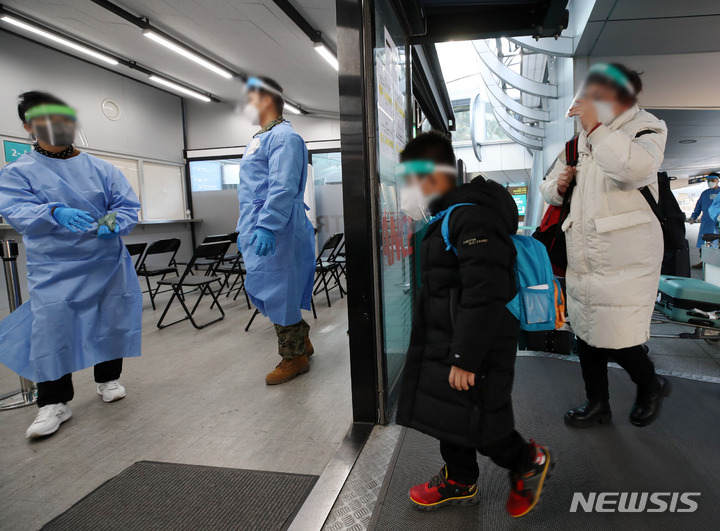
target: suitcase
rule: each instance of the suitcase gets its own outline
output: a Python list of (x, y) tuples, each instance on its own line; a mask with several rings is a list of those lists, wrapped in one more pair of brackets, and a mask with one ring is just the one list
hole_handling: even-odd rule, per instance
[(720, 320), (712, 320), (696, 310), (710, 312), (720, 310), (720, 287), (698, 279), (661, 275), (658, 295), (655, 308), (668, 318), (676, 321), (707, 326), (712, 326), (720, 328)]

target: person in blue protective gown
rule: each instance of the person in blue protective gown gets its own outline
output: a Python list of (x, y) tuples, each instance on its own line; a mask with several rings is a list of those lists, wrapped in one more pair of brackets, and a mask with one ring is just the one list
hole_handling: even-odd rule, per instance
[[(701, 239), (704, 234), (718, 234), (718, 216), (720, 212), (718, 212), (713, 216), (711, 211), (711, 207), (718, 197), (718, 175), (710, 174), (707, 179), (708, 189), (703, 191), (697, 202), (693, 212), (688, 222), (695, 223), (700, 219), (700, 226), (696, 246), (697, 248), (701, 248), (705, 242)], [(702, 262), (691, 266), (695, 269), (702, 269)]]
[(282, 362), (265, 378), (268, 385), (285, 383), (310, 369), (308, 358), (314, 353), (309, 337), (309, 326), (302, 318), (301, 309), (310, 310), (316, 260), (314, 230), (306, 214), (306, 206), (303, 201), (307, 177), (308, 153), (302, 138), (282, 116), (284, 104), (281, 87), (275, 81), (265, 78), (250, 78), (247, 82), (247, 101), (244, 111), (253, 123), (262, 127), (246, 147), (240, 166), (239, 199), (238, 246), (242, 254), (247, 272), (245, 286), (252, 303), (274, 323)]
[(37, 382), (38, 416), (25, 434), (30, 438), (51, 435), (72, 415), (68, 403), (73, 397), (72, 373), (93, 365), (97, 391), (106, 403), (125, 397), (125, 390), (119, 382), (123, 358), (141, 355), (141, 329), (142, 295), (132, 261), (119, 236), (128, 234), (137, 223), (138, 198), (122, 173), (109, 163), (80, 151), (73, 146), (77, 127), (74, 111), (49, 93), (30, 92), (21, 95), (18, 110), (24, 126), (34, 139), (34, 149), (0, 171), (0, 214), (21, 235), (26, 251), (30, 299), (0, 323), (0, 361), (22, 376)]

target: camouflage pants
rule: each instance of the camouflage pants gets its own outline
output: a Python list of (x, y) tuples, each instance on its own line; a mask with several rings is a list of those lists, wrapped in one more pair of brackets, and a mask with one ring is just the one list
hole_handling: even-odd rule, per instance
[(302, 320), (294, 325), (284, 326), (275, 324), (275, 329), (278, 339), (278, 347), (280, 356), (285, 359), (291, 359), (305, 354), (305, 341), (309, 335), (310, 325)]

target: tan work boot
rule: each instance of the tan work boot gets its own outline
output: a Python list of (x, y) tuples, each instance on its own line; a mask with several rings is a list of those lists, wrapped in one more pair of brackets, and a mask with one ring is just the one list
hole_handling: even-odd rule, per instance
[(306, 355), (302, 355), (291, 359), (283, 359), (272, 372), (266, 376), (266, 385), (276, 385), (286, 383), (301, 374), (307, 373), (310, 369), (309, 362)]
[(309, 360), (314, 354), (314, 347), (309, 337), (305, 337), (304, 341), (305, 343), (305, 354), (308, 359)]

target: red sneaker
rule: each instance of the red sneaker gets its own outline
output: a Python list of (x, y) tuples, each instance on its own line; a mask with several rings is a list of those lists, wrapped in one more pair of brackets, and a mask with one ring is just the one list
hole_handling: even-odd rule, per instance
[(477, 484), (465, 485), (454, 481), (447, 478), (447, 468), (443, 467), (439, 474), (430, 479), (429, 482), (413, 486), (410, 490), (410, 499), (418, 509), (428, 511), (434, 510), (447, 505), (469, 506), (475, 504), (479, 501)]
[(511, 489), (506, 506), (507, 512), (514, 517), (523, 516), (532, 510), (538, 502), (545, 482), (550, 476), (551, 472), (555, 465), (555, 460), (551, 458), (548, 448), (537, 444), (531, 440), (530, 445), (535, 454), (532, 468), (524, 474), (510, 472)]

